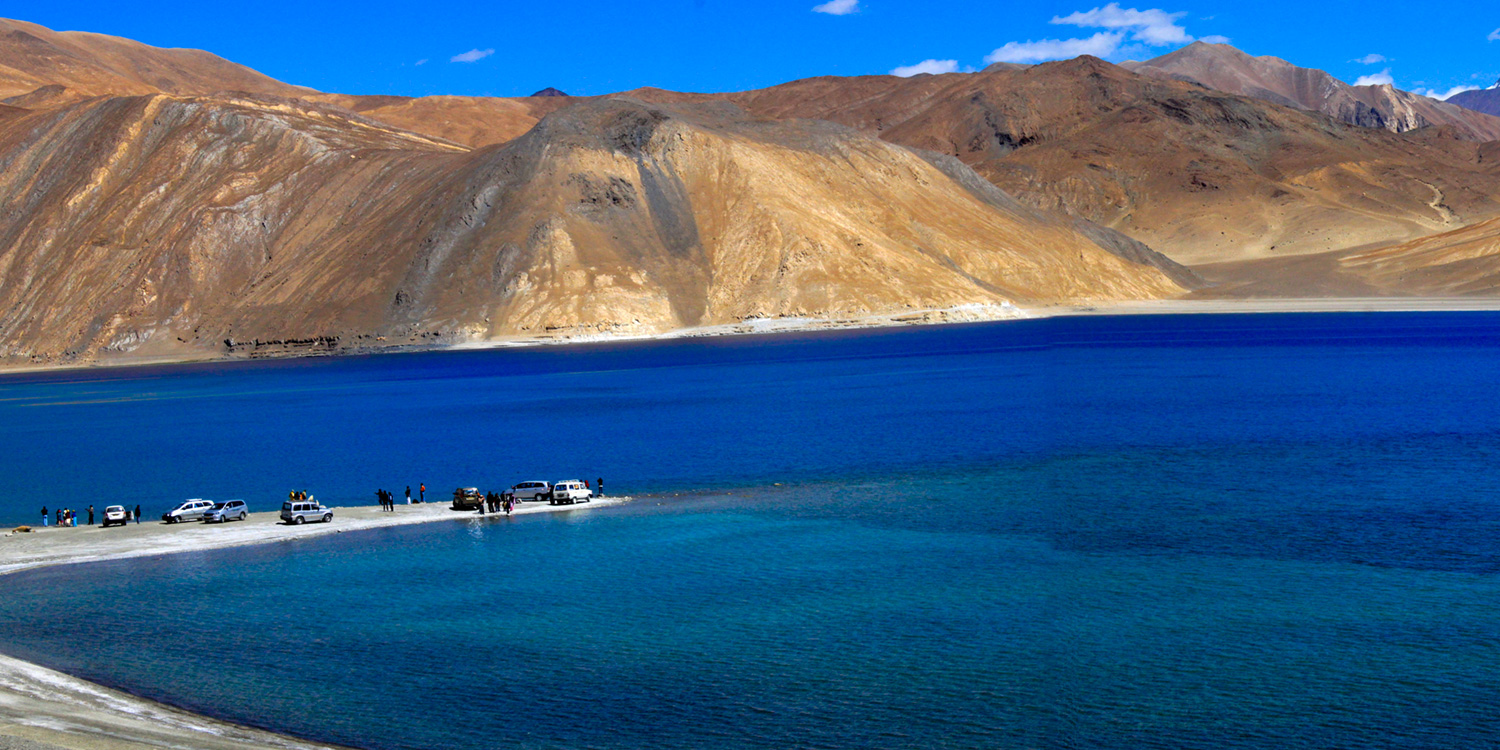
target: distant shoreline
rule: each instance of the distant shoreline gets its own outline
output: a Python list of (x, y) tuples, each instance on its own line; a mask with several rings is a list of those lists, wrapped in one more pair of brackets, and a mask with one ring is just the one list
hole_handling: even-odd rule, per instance
[[(280, 748), (284, 750), (345, 750), (336, 745), (308, 741), (214, 719), (99, 685), (13, 657), (0, 654), (0, 738), (13, 737), (37, 743), (37, 750), (137, 750), (143, 747), (192, 747), (204, 750), (249, 750), (253, 748)], [(334, 522), (289, 526), (276, 523), (279, 511), (254, 512), (247, 520), (211, 525), (199, 523), (168, 526), (155, 519), (108, 530), (95, 526), (37, 528), (29, 533), (11, 532), (0, 537), (0, 576), (52, 567), (296, 541), (352, 531), (365, 531), (443, 521), (476, 521), (499, 516), (452, 510), (446, 501), (396, 506), (395, 512), (383, 512), (376, 505), (333, 508)], [(632, 500), (628, 497), (605, 497), (583, 505), (553, 506), (537, 503), (522, 504), (513, 515), (528, 515), (618, 507)]]
[(1468, 312), (1500, 311), (1500, 298), (1411, 297), (1344, 297), (1340, 298), (1272, 298), (1220, 299), (1204, 298), (1064, 303), (1032, 306), (964, 305), (951, 308), (918, 309), (841, 318), (765, 318), (646, 334), (588, 334), (518, 337), (443, 344), (417, 344), (256, 358), (209, 354), (198, 356), (141, 356), (123, 355), (82, 363), (52, 364), (0, 364), (0, 376), (176, 365), (365, 356), (384, 354), (491, 350), (553, 346), (662, 341), (705, 337), (787, 334), (843, 330), (882, 329), (1100, 316), (1347, 313)]

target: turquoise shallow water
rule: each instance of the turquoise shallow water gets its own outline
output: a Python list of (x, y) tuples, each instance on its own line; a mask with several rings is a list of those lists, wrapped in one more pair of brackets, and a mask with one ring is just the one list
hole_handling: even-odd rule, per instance
[[(1477, 747), (1496, 744), (1500, 496), (1490, 475), (1500, 453), (1500, 408), (1491, 396), (1500, 368), (1500, 316), (1411, 314), (1100, 319), (784, 338), (186, 368), (0, 379), (0, 481), (23, 493), (26, 472), (101, 493), (166, 499), (219, 483), (264, 506), (291, 480), (261, 476), (283, 470), (333, 498), (428, 477), (429, 487), (595, 472), (641, 499), (624, 508), (348, 534), (310, 542), (46, 570), (0, 579), (0, 649), (76, 674), (221, 717), (329, 741), (374, 748), (510, 747), (1207, 748)], [(515, 430), (520, 423), (569, 425), (566, 431)]]

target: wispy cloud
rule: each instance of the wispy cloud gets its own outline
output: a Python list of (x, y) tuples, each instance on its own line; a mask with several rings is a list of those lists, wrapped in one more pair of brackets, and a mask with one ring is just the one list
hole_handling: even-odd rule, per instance
[(1350, 61), (1351, 62), (1367, 65), (1379, 64), (1388, 60), (1384, 55), (1373, 53), (1367, 55)]
[(1212, 44), (1229, 44), (1232, 40), (1228, 37), (1220, 35), (1209, 35), (1198, 38), (1200, 41)]
[(1500, 41), (1500, 28), (1498, 28), (1487, 36), (1487, 40), (1492, 42), (1495, 41)]
[[(1157, 8), (1146, 9), (1122, 8), (1117, 1), (1103, 6), (1051, 18), (1051, 24), (1104, 30), (1086, 38), (1029, 40), (1025, 42), (1010, 42), (992, 52), (985, 58), (987, 62), (1016, 62), (1031, 63), (1089, 55), (1105, 58), (1128, 54), (1151, 54), (1151, 49), (1189, 43), (1195, 40), (1180, 22), (1187, 12), (1172, 12)], [(1229, 38), (1218, 35), (1204, 36), (1203, 41), (1214, 43), (1229, 43)]]
[(450, 58), (450, 62), (457, 63), (473, 63), (490, 56), (495, 53), (495, 49), (487, 49), (481, 50), (477, 48), (454, 56)]
[(1367, 86), (1390, 85), (1394, 84), (1394, 80), (1390, 73), (1390, 69), (1386, 68), (1380, 72), (1359, 77), (1353, 84), (1355, 86)]
[(1194, 39), (1176, 22), (1187, 14), (1183, 12), (1169, 12), (1159, 9), (1138, 10), (1121, 8), (1118, 3), (1111, 3), (1105, 6), (1086, 11), (1075, 12), (1067, 16), (1054, 17), (1050, 22), (1055, 25), (1070, 25), (1088, 28), (1099, 28), (1127, 32), (1132, 40), (1155, 46), (1189, 43)]
[(1066, 59), (1084, 55), (1091, 55), (1102, 58), (1111, 55), (1119, 48), (1123, 40), (1123, 34), (1102, 32), (1085, 39), (1049, 39), (1020, 42), (1010, 42), (995, 50), (985, 57), (985, 62), (1033, 63), (1051, 60)]
[(425, 65), (428, 61), (428, 59), (422, 59), (415, 62), (416, 67), (417, 66)]
[(958, 64), (956, 60), (943, 60), (929, 59), (913, 65), (897, 67), (891, 70), (889, 74), (903, 78), (923, 74), (941, 74), (958, 72)]
[(859, 10), (859, 0), (828, 0), (830, 1), (816, 6), (812, 9), (814, 12), (840, 16), (854, 13)]
[(1445, 92), (1441, 92), (1434, 89), (1415, 89), (1413, 93), (1429, 97), (1441, 101), (1445, 101), (1458, 94), (1467, 91), (1479, 90), (1481, 87), (1469, 85), (1461, 85), (1453, 87)]

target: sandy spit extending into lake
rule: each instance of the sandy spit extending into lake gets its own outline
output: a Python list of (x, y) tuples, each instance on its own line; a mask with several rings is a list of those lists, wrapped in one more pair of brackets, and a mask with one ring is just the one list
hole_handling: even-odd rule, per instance
[[(31, 750), (135, 750), (143, 748), (190, 748), (206, 750), (246, 750), (250, 748), (280, 748), (306, 750), (335, 746), (313, 743), (211, 719), (104, 687), (10, 657), (0, 656), (0, 749)], [(277, 511), (252, 513), (245, 521), (210, 525), (198, 523), (168, 525), (151, 518), (122, 527), (35, 528), (31, 533), (11, 532), (0, 537), (0, 575), (42, 567), (281, 542), (289, 543), (331, 534), (429, 522), (478, 519), (478, 513), (452, 511), (447, 503), (397, 505), (394, 512), (382, 512), (378, 506), (336, 507), (334, 522), (291, 526), (280, 524)], [(606, 497), (584, 505), (552, 506), (542, 503), (522, 503), (512, 515), (558, 512), (581, 512), (628, 503), (629, 497)]]

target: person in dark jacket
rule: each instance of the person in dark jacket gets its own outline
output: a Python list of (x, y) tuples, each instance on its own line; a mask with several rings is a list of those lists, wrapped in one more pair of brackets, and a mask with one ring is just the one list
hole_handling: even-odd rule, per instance
[(405, 490), (406, 504), (412, 504), (411, 495), (411, 489), (408, 485)]
[(49, 525), (50, 517), (48, 509), (45, 505), (41, 509), (41, 514), (43, 522), (43, 526), (46, 527)]
[(95, 511), (94, 507), (91, 503), (88, 507), (88, 525), (92, 526), (95, 522)]
[(604, 483), (602, 477), (596, 479), (596, 494), (599, 498), (604, 496)]
[(141, 512), (141, 507), (138, 503), (134, 509), (133, 514), (134, 520), (136, 524), (140, 524)]

